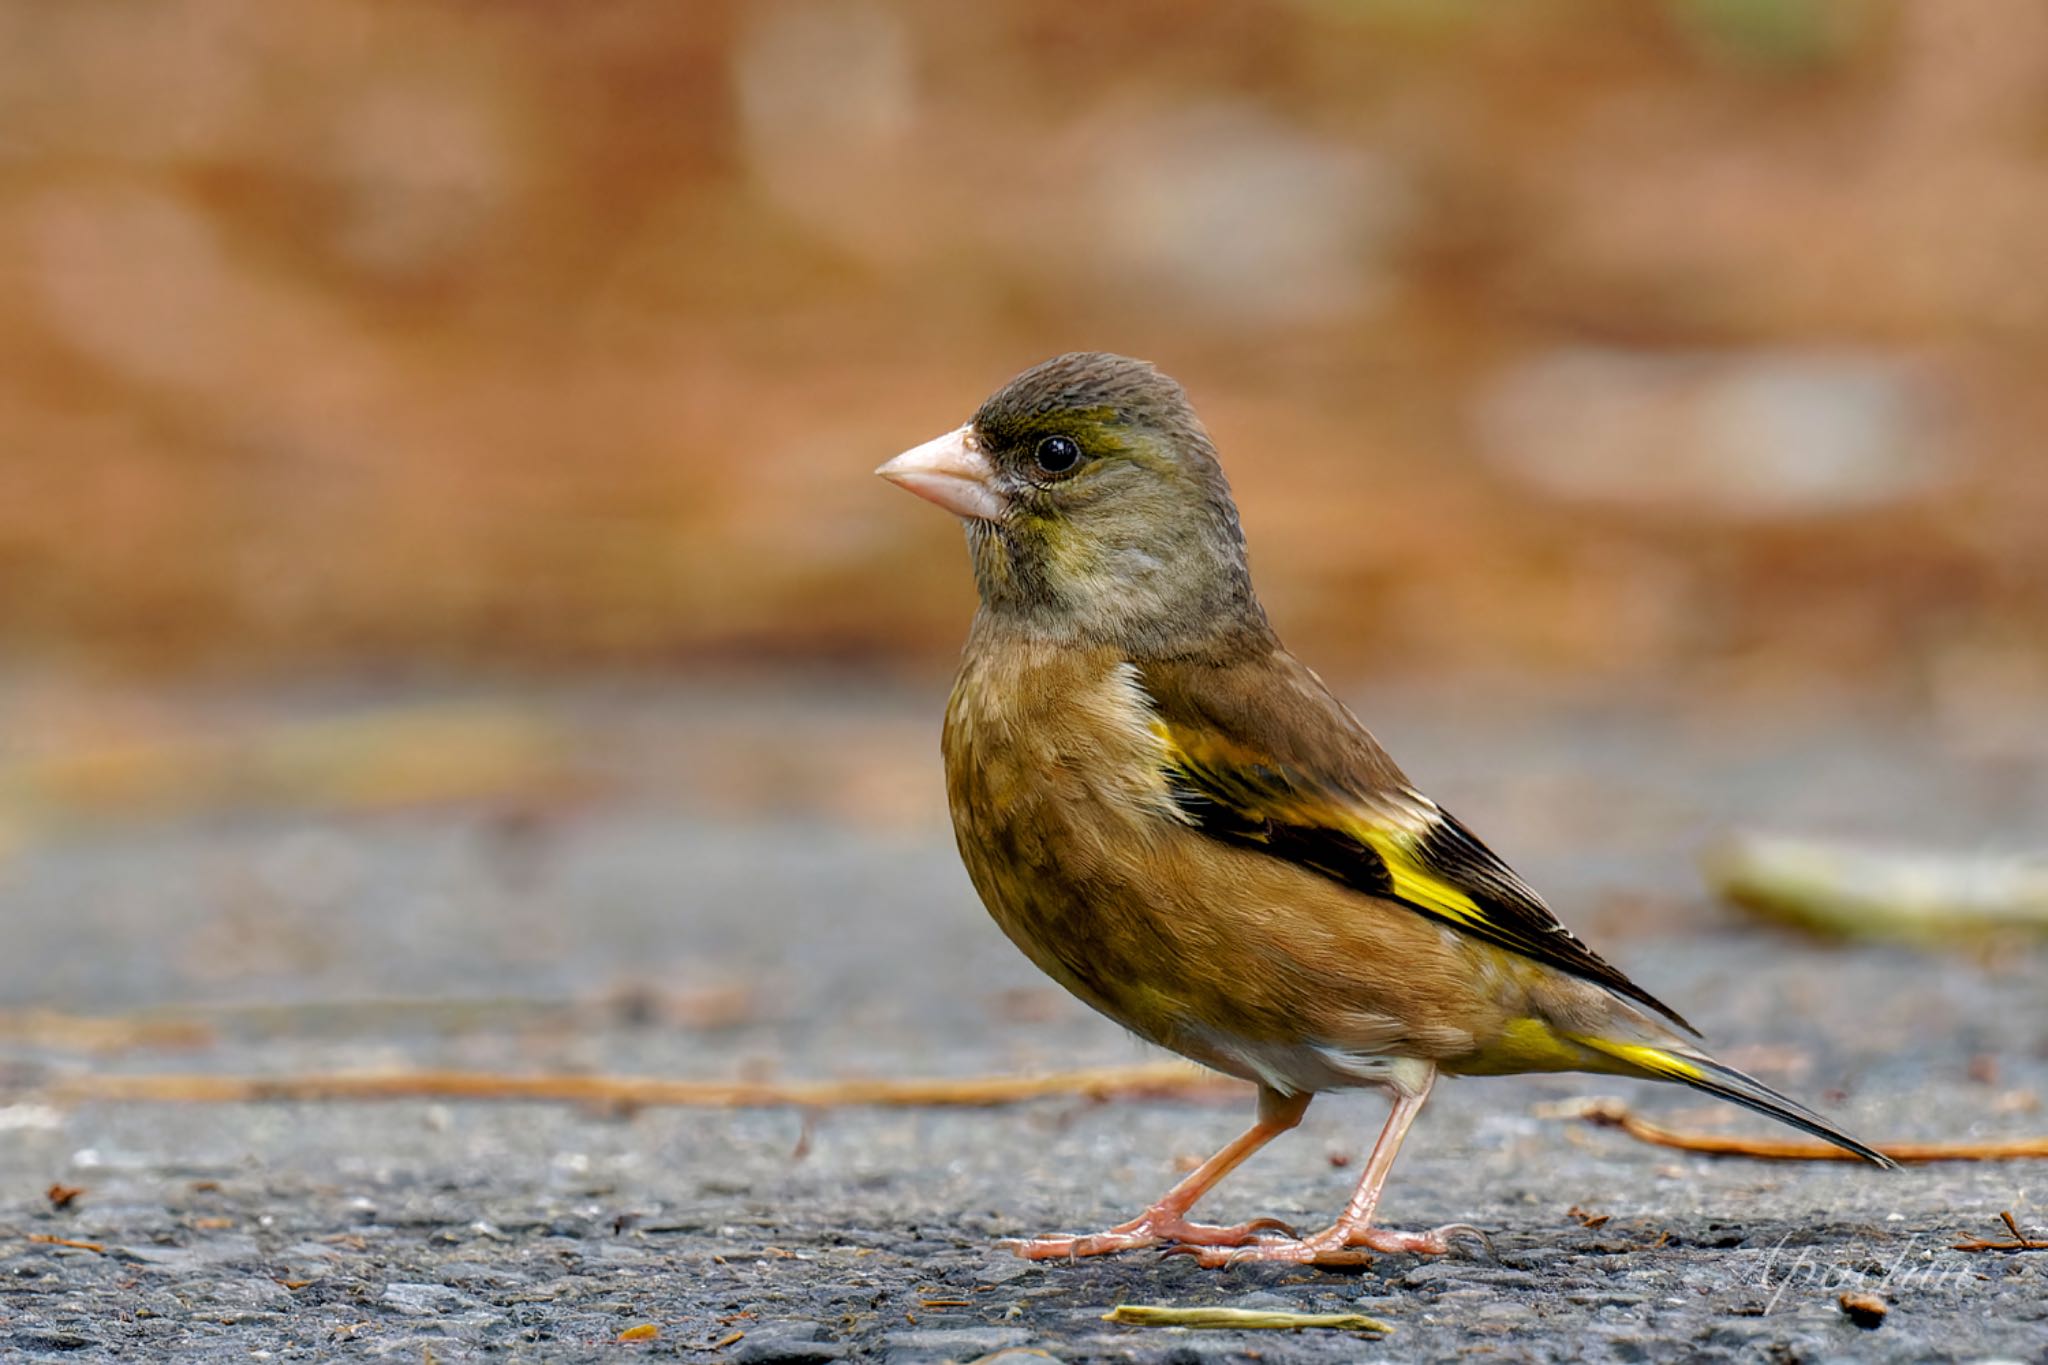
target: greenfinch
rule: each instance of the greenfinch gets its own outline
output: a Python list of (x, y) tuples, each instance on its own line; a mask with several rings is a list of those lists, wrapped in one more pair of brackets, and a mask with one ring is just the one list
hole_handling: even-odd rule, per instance
[[(1045, 1236), (1011, 1244), (1027, 1258), (1094, 1255), (1168, 1243), (1213, 1265), (1245, 1259), (1355, 1265), (1376, 1251), (1442, 1254), (1465, 1225), (1409, 1233), (1378, 1227), (1373, 1219), (1392, 1162), (1438, 1076), (1577, 1071), (1674, 1081), (1764, 1113), (1884, 1167), (1892, 1162), (1825, 1119), (1702, 1052), (1685, 1020), (1585, 945), (1525, 882), (1452, 815), (1419, 791), (1350, 711), (1280, 643), (1254, 591), (1237, 511), (1211, 440), (1177, 384), (1143, 361), (1076, 352), (1026, 370), (985, 401), (966, 425), (889, 460), (877, 473), (963, 519), (980, 601), (944, 722), (943, 753), (956, 842), (975, 888), (999, 927), (1038, 967), (1084, 1002), (1147, 1040), (1258, 1087), (1257, 1122), (1135, 1218), (1096, 1234)], [(1393, 1107), (1345, 1211), (1326, 1231), (1300, 1237), (1271, 1219), (1226, 1228), (1189, 1221), (1195, 1201), (1263, 1145), (1298, 1123), (1315, 1093), (1364, 1086), (1389, 1091)]]

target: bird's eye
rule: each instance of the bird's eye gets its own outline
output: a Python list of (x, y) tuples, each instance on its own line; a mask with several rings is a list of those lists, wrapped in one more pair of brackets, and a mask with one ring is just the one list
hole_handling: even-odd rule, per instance
[(1071, 472), (1079, 463), (1082, 457), (1081, 448), (1073, 438), (1062, 435), (1054, 435), (1043, 438), (1036, 447), (1035, 458), (1038, 468), (1046, 474), (1061, 475)]

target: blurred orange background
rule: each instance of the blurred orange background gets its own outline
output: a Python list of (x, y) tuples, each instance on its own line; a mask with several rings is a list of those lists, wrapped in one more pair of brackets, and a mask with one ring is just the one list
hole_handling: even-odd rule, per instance
[(868, 475), (878, 461), (957, 422), (1013, 371), (1067, 348), (1149, 356), (1188, 384), (1234, 475), (1268, 605), (1296, 648), (1336, 674), (1490, 672), (1611, 684), (1843, 685), (1954, 709), (2039, 705), (2048, 676), (2048, 9), (1989, 0), (1555, 0), (1295, 0), (1291, 3), (848, 0), (388, 3), (378, 0), (74, 0), (0, 8), (0, 634), (15, 661), (126, 676), (292, 676), (382, 668), (675, 671), (829, 662), (934, 677), (958, 648), (972, 596), (957, 530)]

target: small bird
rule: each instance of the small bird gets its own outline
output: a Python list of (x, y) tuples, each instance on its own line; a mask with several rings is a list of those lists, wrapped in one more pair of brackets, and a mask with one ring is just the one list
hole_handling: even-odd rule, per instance
[[(981, 599), (945, 718), (943, 750), (955, 837), (974, 886), (999, 927), (1036, 965), (1085, 1003), (1149, 1041), (1258, 1086), (1257, 1122), (1135, 1218), (1100, 1232), (1011, 1242), (1028, 1259), (1096, 1255), (1169, 1243), (1211, 1265), (1247, 1260), (1356, 1265), (1376, 1251), (1443, 1254), (1465, 1224), (1410, 1234), (1373, 1221), (1389, 1168), (1438, 1076), (1577, 1071), (1674, 1081), (1764, 1113), (1887, 1168), (1889, 1158), (1689, 1042), (1697, 1030), (1571, 934), (1536, 892), (1452, 815), (1416, 789), (1369, 732), (1277, 638), (1253, 589), (1239, 518), (1213, 444), (1178, 384), (1142, 360), (1075, 352), (1026, 370), (985, 401), (969, 423), (887, 461), (877, 474), (962, 518)], [(1345, 1211), (1328, 1230), (1302, 1237), (1272, 1218), (1226, 1227), (1189, 1221), (1194, 1203), (1252, 1154), (1298, 1123), (1316, 1093), (1366, 1086), (1391, 1092), (1392, 1109)]]

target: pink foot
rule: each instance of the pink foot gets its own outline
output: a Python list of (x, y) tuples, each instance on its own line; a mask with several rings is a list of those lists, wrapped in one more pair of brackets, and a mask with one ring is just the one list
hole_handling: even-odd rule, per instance
[(1336, 1227), (1309, 1238), (1281, 1241), (1265, 1241), (1235, 1246), (1184, 1246), (1172, 1248), (1174, 1253), (1192, 1255), (1202, 1266), (1221, 1267), (1256, 1261), (1342, 1267), (1360, 1266), (1372, 1263), (1373, 1253), (1441, 1255), (1448, 1252), (1454, 1239), (1467, 1236), (1487, 1245), (1486, 1235), (1469, 1225), (1453, 1224), (1418, 1234), (1375, 1228), (1356, 1229), (1347, 1236)]
[(1252, 1262), (1273, 1262), (1325, 1266), (1362, 1266), (1371, 1264), (1374, 1258), (1371, 1252), (1317, 1239), (1262, 1242), (1238, 1247), (1177, 1246), (1169, 1249), (1171, 1253), (1191, 1256), (1204, 1266), (1223, 1267)]
[(1187, 1222), (1179, 1217), (1148, 1214), (1099, 1233), (1080, 1235), (1053, 1235), (1024, 1240), (1008, 1240), (998, 1243), (1023, 1258), (1035, 1260), (1078, 1258), (1146, 1248), (1168, 1243), (1194, 1247), (1235, 1248), (1252, 1244), (1263, 1233), (1277, 1231), (1291, 1239), (1296, 1235), (1293, 1228), (1277, 1219), (1263, 1218), (1228, 1227)]
[(1371, 1227), (1353, 1232), (1347, 1240), (1350, 1246), (1362, 1246), (1388, 1254), (1442, 1255), (1449, 1253), (1453, 1241), (1460, 1238), (1470, 1239), (1489, 1251), (1492, 1247), (1484, 1231), (1468, 1224), (1450, 1224), (1435, 1229), (1414, 1233)]

